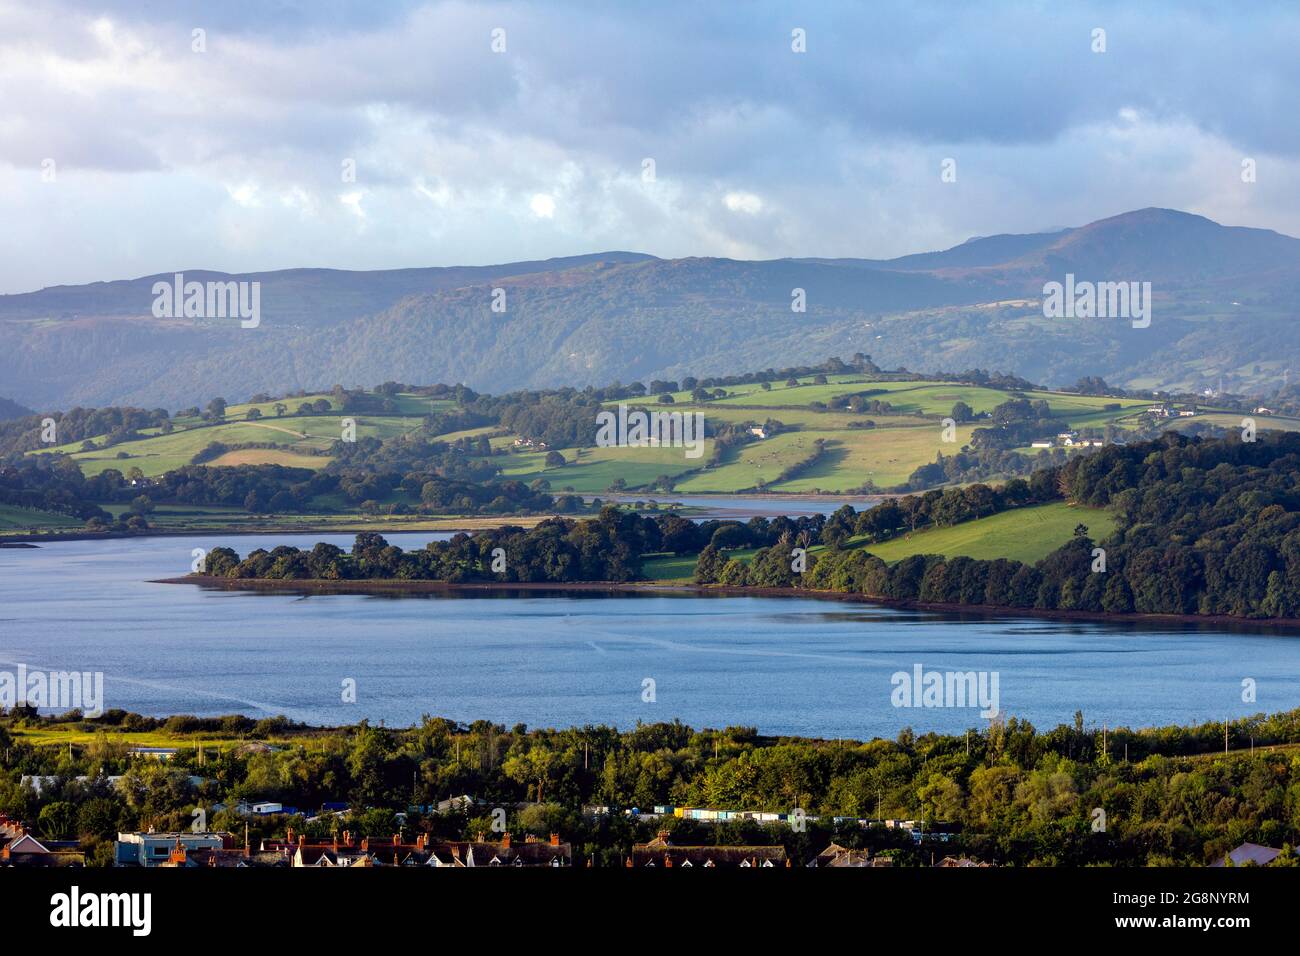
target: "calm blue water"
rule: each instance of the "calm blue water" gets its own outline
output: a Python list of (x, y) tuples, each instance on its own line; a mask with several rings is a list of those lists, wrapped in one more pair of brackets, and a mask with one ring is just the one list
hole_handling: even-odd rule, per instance
[[(192, 547), (223, 543), (206, 537), (47, 543), (38, 550), (0, 550), (0, 671), (17, 666), (105, 672), (106, 705), (149, 714), (282, 714), (311, 723), (348, 723), (364, 717), (404, 726), (427, 714), (549, 727), (680, 719), (694, 726), (752, 725), (764, 732), (849, 737), (894, 736), (901, 727), (954, 732), (984, 724), (973, 708), (893, 708), (890, 675), (913, 669), (997, 671), (1002, 711), (1050, 728), (1082, 709), (1089, 724), (1145, 726), (1216, 719), (1300, 707), (1300, 635), (1281, 632), (937, 615), (810, 599), (669, 596), (490, 596), (394, 598), (350, 595), (310, 596), (224, 592), (147, 582), (188, 572)], [(280, 543), (308, 546), (321, 535), (229, 537), (239, 553)], [(389, 539), (411, 549), (437, 535), (400, 534)], [(357, 680), (358, 703), (341, 703), (343, 679)], [(1241, 702), (1241, 680), (1257, 681), (1258, 703)], [(644, 679), (655, 680), (655, 702), (642, 701)], [(351, 535), (322, 536), (348, 546)]]

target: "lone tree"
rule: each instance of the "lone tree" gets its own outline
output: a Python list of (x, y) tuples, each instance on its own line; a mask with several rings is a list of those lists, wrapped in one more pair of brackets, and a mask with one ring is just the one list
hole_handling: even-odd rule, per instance
[(566, 460), (560, 452), (556, 451), (549, 451), (545, 457), (545, 466), (549, 468), (552, 467), (561, 467), (566, 464)]

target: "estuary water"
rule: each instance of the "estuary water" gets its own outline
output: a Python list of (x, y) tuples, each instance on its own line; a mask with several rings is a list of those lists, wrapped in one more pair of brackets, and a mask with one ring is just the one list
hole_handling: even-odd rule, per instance
[[(192, 548), (231, 544), (239, 553), (283, 543), (307, 547), (319, 539), (350, 547), (351, 536), (307, 534), (212, 538), (164, 537), (45, 543), (36, 549), (0, 549), (0, 672), (18, 668), (103, 672), (106, 706), (154, 715), (277, 714), (320, 725), (369, 720), (407, 726), (425, 714), (533, 726), (618, 725), (678, 718), (694, 727), (753, 726), (763, 733), (855, 738), (893, 737), (901, 730), (957, 732), (987, 724), (978, 706), (896, 706), (895, 673), (974, 671), (996, 679), (999, 710), (1046, 728), (1071, 721), (1079, 709), (1089, 724), (1151, 726), (1237, 717), (1300, 707), (1300, 634), (1293, 631), (1172, 624), (1140, 625), (918, 612), (807, 598), (515, 593), (398, 597), (232, 592), (150, 581), (188, 573)], [(389, 540), (409, 550), (443, 534), (390, 534)], [(342, 700), (345, 680), (356, 681), (356, 703)], [(1244, 679), (1255, 681), (1255, 702), (1242, 700)]]

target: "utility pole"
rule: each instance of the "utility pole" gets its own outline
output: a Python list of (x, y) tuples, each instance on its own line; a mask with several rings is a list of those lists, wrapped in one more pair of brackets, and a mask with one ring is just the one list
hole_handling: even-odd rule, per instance
[(1228, 752), (1228, 723), (1229, 722), (1225, 721), (1224, 734), (1224, 750), (1225, 756)]

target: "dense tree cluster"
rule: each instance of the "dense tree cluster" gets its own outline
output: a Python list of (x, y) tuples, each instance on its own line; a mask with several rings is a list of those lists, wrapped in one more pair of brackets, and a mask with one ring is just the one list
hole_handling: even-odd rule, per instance
[(1069, 456), (1087, 454), (1091, 449), (1068, 450), (1061, 447), (1039, 450), (1034, 456), (989, 446), (975, 447), (948, 455), (938, 452), (935, 461), (919, 467), (913, 471), (904, 485), (894, 490), (915, 491), (947, 484), (956, 484), (1009, 476), (1026, 476), (1064, 463)]
[(878, 539), (905, 525), (914, 530), (913, 516), (924, 510), (929, 521), (942, 525), (984, 516), (1002, 508), (1060, 497), (1082, 505), (1112, 509), (1118, 528), (1099, 550), (1081, 523), (1072, 540), (1033, 566), (1015, 560), (914, 555), (890, 566), (861, 548), (843, 549), (831, 538), (827, 552), (807, 555), (807, 574), (793, 569), (792, 552), (801, 545), (792, 535), (756, 555), (748, 565), (713, 548), (700, 554), (696, 581), (741, 586), (826, 589), (900, 601), (1076, 611), (1279, 618), (1300, 617), (1300, 434), (1271, 433), (1252, 443), (1233, 438), (1205, 442), (1170, 433), (1153, 442), (1109, 447), (1033, 475), (1028, 482), (1012, 480), (999, 493), (980, 485), (906, 498), (856, 516), (843, 516), (840, 523)]
[(334, 473), (384, 472), (396, 474), (419, 471), (457, 480), (483, 482), (492, 480), (500, 470), (500, 466), (489, 457), (491, 450), (487, 438), (463, 438), (450, 442), (416, 433), (381, 440), (373, 436), (361, 437), (354, 442), (334, 441), (330, 448), (331, 462), (324, 470)]
[(406, 552), (372, 532), (358, 534), (350, 554), (333, 545), (318, 543), (311, 551), (284, 546), (271, 550), (257, 549), (242, 560), (230, 548), (214, 548), (207, 556), (206, 574), (222, 577), (291, 580), (313, 579), (334, 580), (377, 579), (445, 581), (451, 583), (484, 582), (538, 582), (631, 581), (640, 576), (642, 554), (661, 549), (659, 526), (655, 520), (609, 506), (594, 519), (580, 520), (552, 517), (529, 529), (507, 526), (474, 534), (459, 534), (447, 541), (430, 541), (423, 550)]
[(26, 508), (48, 511), (88, 520), (92, 518), (106, 520), (110, 517), (95, 501), (112, 500), (123, 484), (123, 477), (119, 472), (105, 473), (90, 479), (86, 478), (73, 460), (63, 456), (45, 455), (28, 456), (14, 454), (0, 460), (0, 503)]
[[(210, 826), (253, 838), (284, 838), (286, 825), (314, 840), (328, 840), (335, 827), (386, 841), (397, 829), (394, 813), (406, 813), (406, 832), (429, 832), (452, 840), (491, 834), (490, 807), (511, 807), (508, 828), (515, 834), (561, 832), (582, 859), (617, 867), (632, 846), (666, 825), (679, 843), (781, 844), (803, 862), (831, 841), (893, 856), (897, 865), (929, 865), (931, 846), (915, 847), (906, 832), (858, 825), (856, 819), (921, 819), (951, 823), (957, 834), (942, 850), (1011, 865), (1205, 865), (1244, 841), (1293, 848), (1300, 837), (1300, 759), (1273, 745), (1300, 744), (1300, 711), (1222, 723), (1133, 730), (1087, 726), (1082, 715), (1045, 733), (1014, 717), (962, 735), (900, 733), (896, 740), (851, 741), (760, 736), (753, 728), (693, 729), (678, 722), (646, 724), (623, 730), (601, 725), (554, 730), (426, 717), (410, 729), (358, 725), (329, 731), (302, 727), (281, 718), (147, 718), (114, 710), (92, 721), (76, 713), (45, 719), (27, 709), (0, 716), (0, 812), (30, 822), (39, 837), (83, 839), (92, 865), (109, 865), (117, 831), (187, 829), (196, 806), (208, 809)], [(797, 806), (818, 819), (799, 833), (784, 824), (726, 823), (710, 826), (685, 820), (637, 822), (617, 811), (656, 804), (788, 812)], [(170, 762), (138, 761), (97, 732), (108, 729), (167, 733), (182, 749)], [(331, 800), (350, 804), (347, 818), (241, 817), (232, 808), (240, 801), (271, 800), (312, 811)], [(94, 742), (74, 749), (29, 743), (19, 729), (84, 731)], [(484, 804), (445, 816), (421, 812), (438, 800), (469, 793)], [(218, 736), (277, 745), (206, 747), (200, 764), (194, 744)], [(52, 776), (39, 793), (19, 783), (23, 775)], [(616, 812), (596, 819), (580, 812), (588, 804), (608, 805)], [(1093, 832), (1092, 817), (1098, 806), (1108, 815), (1105, 832)], [(1225, 737), (1237, 754), (1205, 759), (1223, 749)], [(1289, 849), (1280, 863), (1297, 863)]]
[(105, 447), (140, 437), (140, 429), (170, 426), (169, 413), (163, 409), (148, 410), (129, 407), (84, 408), (75, 407), (67, 411), (36, 414), (0, 422), (0, 456), (16, 452), (23, 452), (50, 447), (43, 437), (44, 419), (51, 418), (55, 421), (55, 439), (60, 445), (100, 438), (99, 447)]

